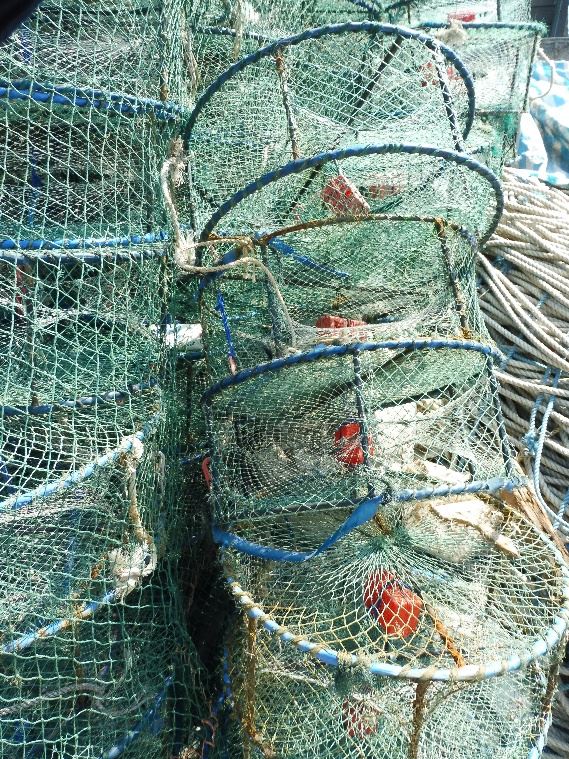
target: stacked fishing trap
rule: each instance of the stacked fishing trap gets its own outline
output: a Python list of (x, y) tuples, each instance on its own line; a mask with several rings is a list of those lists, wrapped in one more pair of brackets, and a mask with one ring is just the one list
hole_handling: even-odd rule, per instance
[(12, 759), (47, 757), (175, 756), (191, 743), (199, 711), (198, 663), (185, 628), (179, 585), (183, 514), (174, 497), (181, 479), (175, 457), (183, 420), (163, 336), (171, 277), (158, 172), (191, 98), (183, 73), (186, 35), (183, 4), (177, 0), (119, 1), (48, 0), (0, 49), (0, 95), (3, 168), (0, 189), (0, 318), (2, 410), (0, 422), (0, 537), (3, 570), (0, 574), (0, 756)]
[(510, 157), (540, 28), (529, 23), (526, 6), (400, 4), (387, 10), (372, 3), (196, 3), (191, 17), (192, 79), (198, 97), (182, 138), (165, 165), (165, 198), (171, 216), (175, 260), (186, 277), (186, 319), (197, 302), (203, 331), (204, 477), (210, 489), (209, 511), (226, 581), (244, 616), (227, 633), (219, 697), (211, 711), (216, 725), (202, 745), (202, 757), (336, 757), (534, 759), (542, 755), (569, 612), (569, 578), (562, 553), (517, 501), (525, 483), (512, 456), (500, 406), (495, 368), (503, 359), (486, 332), (476, 294), (475, 264), (478, 248), (494, 232), (504, 206), (498, 175)]

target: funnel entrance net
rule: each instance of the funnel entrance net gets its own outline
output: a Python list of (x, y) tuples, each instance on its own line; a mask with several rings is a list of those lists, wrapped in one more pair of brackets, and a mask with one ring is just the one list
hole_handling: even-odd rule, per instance
[[(258, 238), (231, 269), (201, 279), (201, 310), (207, 361), (211, 377), (222, 377), (230, 366), (241, 369), (319, 346), (441, 335), (467, 338), (486, 335), (471, 286), (474, 261), (475, 242), (464, 230), (442, 224), (433, 219), (420, 220), (392, 215), (370, 215), (367, 219), (358, 217), (330, 218), (299, 225), (302, 229)], [(215, 243), (213, 267), (236, 253), (235, 245)], [(256, 264), (257, 259), (270, 273)]]

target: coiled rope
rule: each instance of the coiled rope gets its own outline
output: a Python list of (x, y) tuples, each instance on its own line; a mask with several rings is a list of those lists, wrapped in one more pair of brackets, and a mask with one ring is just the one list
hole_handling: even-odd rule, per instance
[(569, 196), (515, 169), (506, 169), (504, 178), (505, 209), (498, 227), (480, 255), (478, 268), (481, 303), (489, 330), (507, 358), (497, 373), (501, 386), (501, 396), (507, 429), (512, 446), (517, 450), (520, 462), (534, 485), (537, 497), (557, 529), (565, 536), (569, 536)]

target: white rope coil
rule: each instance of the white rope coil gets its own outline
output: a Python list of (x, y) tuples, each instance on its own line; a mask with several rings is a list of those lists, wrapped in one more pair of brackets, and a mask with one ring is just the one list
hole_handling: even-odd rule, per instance
[(569, 469), (567, 465), (569, 450), (569, 196), (514, 169), (507, 169), (504, 176), (505, 210), (498, 228), (479, 258), (479, 281), (482, 306), (489, 330), (508, 358), (497, 374), (502, 387), (501, 394), (508, 434), (537, 493), (550, 518), (563, 535), (569, 535)]

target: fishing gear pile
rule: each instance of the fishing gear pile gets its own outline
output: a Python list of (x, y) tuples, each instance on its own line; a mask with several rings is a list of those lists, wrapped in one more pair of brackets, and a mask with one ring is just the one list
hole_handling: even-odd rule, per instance
[(202, 757), (338, 757), (538, 759), (544, 747), (567, 626), (569, 587), (564, 556), (512, 453), (500, 403), (496, 369), (504, 358), (486, 331), (477, 295), (475, 266), (478, 250), (497, 229), (504, 203), (499, 176), (511, 154), (519, 116), (526, 104), (529, 70), (541, 30), (519, 4), (405, 5), (397, 19), (372, 3), (240, 3), (197, 4), (190, 18), (193, 81), (197, 99), (181, 139), (162, 168), (163, 188), (184, 296), (178, 302), (178, 319), (188, 322), (197, 303), (203, 332), (204, 428), (201, 468), (210, 492), (208, 514), (227, 585), (244, 617), (229, 625), (220, 673), (220, 694), (211, 713), (216, 725), (202, 745)]
[(185, 517), (173, 494), (181, 483), (176, 456), (179, 404), (163, 334), (172, 274), (166, 241), (166, 217), (160, 193), (159, 169), (191, 100), (184, 74), (184, 7), (178, 0), (128, 1), (47, 0), (0, 48), (0, 94), (3, 170), (0, 182), (0, 322), (2, 403), (0, 421), (0, 539), (3, 569), (0, 573), (0, 648), (1, 654), (0, 756), (12, 759), (39, 757), (116, 757), (126, 753), (156, 757), (175, 755), (191, 742), (200, 713), (199, 664), (185, 627), (179, 584)]

